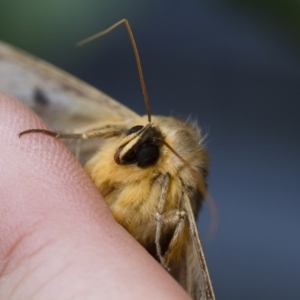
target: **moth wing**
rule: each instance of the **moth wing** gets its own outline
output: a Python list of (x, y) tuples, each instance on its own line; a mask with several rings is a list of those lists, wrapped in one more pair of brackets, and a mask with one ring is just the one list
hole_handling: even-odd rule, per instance
[(189, 223), (190, 227), (190, 242), (185, 253), (182, 261), (180, 267), (178, 274), (178, 279), (181, 284), (187, 291), (191, 295), (193, 299), (202, 300), (214, 300), (215, 297), (207, 266), (203, 250), (199, 236), (196, 223), (194, 214), (189, 197), (186, 195), (184, 195), (184, 208), (187, 213)]
[[(30, 107), (55, 131), (60, 132), (71, 132), (75, 129), (86, 127), (99, 122), (108, 124), (114, 121), (136, 118), (138, 116), (132, 111), (97, 89), (52, 65), (0, 41), (0, 90), (12, 95), (17, 98)], [(89, 151), (93, 151), (96, 146), (89, 146)]]

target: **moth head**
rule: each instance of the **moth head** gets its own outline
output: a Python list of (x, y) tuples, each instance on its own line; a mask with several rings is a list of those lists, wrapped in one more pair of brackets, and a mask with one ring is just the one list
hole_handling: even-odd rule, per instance
[(145, 168), (156, 164), (160, 156), (161, 140), (163, 139), (163, 135), (159, 128), (154, 126), (149, 122), (146, 126), (138, 125), (131, 127), (127, 132), (126, 136), (120, 143), (115, 153), (114, 158), (115, 162), (120, 165), (130, 165), (135, 164), (141, 168)]

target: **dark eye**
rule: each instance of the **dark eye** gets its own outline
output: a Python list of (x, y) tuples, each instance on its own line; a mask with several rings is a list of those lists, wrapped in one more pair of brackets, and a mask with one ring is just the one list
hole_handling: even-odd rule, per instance
[(139, 167), (146, 167), (152, 165), (156, 163), (159, 157), (159, 149), (157, 145), (153, 144), (145, 144), (139, 148), (136, 154), (136, 157), (138, 164)]
[(143, 126), (139, 125), (137, 125), (133, 127), (128, 130), (127, 135), (129, 135), (133, 133), (137, 132), (143, 128)]

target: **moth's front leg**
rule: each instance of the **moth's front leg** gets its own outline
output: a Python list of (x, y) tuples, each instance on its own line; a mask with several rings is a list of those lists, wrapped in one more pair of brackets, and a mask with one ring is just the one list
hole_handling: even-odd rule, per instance
[(121, 135), (122, 134), (126, 131), (126, 127), (122, 123), (118, 124), (110, 125), (106, 123), (103, 124), (103, 122), (98, 122), (98, 128), (94, 125), (87, 126), (87, 127), (83, 129), (75, 130), (74, 132), (78, 138), (76, 139), (75, 156), (79, 161), (80, 159), (81, 148), (83, 140), (85, 140), (99, 137), (100, 138), (108, 138)]
[[(167, 263), (168, 259), (173, 256), (173, 251), (175, 251), (177, 244), (182, 236), (184, 228), (186, 217), (186, 212), (178, 209), (179, 210), (173, 210), (167, 213), (163, 214), (157, 214), (155, 217), (157, 223), (155, 241), (156, 245), (157, 255), (161, 263), (169, 272), (170, 270), (168, 266)], [(169, 231), (173, 231), (172, 237), (166, 251), (162, 255), (160, 242), (161, 242), (162, 229)]]
[[(165, 204), (167, 196), (170, 180), (170, 174), (165, 174), (162, 180), (162, 186), (161, 193), (159, 201), (157, 214), (155, 215), (156, 225), (156, 233), (155, 237), (156, 253), (161, 264), (165, 269), (169, 270), (167, 263), (169, 257), (171, 257), (174, 249), (179, 240), (180, 237), (183, 232), (186, 216), (186, 212), (182, 210), (177, 209), (166, 212), (164, 212)], [(161, 244), (161, 240), (163, 228), (165, 231), (169, 231), (173, 232), (172, 237), (166, 250), (164, 254), (162, 254)]]
[(113, 137), (118, 136), (125, 133), (127, 129), (126, 125), (119, 122), (120, 123), (114, 124), (108, 124), (104, 123), (101, 127), (95, 127), (90, 126), (86, 128), (86, 130), (80, 129), (82, 130), (75, 130), (74, 133), (63, 133), (55, 132), (43, 129), (30, 129), (23, 131), (19, 133), (19, 137), (26, 134), (31, 133), (40, 133), (51, 136), (55, 138), (76, 140), (77, 144), (75, 148), (75, 157), (79, 160), (82, 141), (96, 138), (100, 138), (104, 139)]

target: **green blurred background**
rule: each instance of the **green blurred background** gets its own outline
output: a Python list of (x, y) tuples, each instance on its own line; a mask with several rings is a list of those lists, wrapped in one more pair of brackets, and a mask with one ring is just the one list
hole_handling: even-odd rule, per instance
[[(81, 48), (74, 47), (76, 42), (106, 28), (124, 17), (130, 21), (140, 53), (153, 114), (172, 114), (184, 118), (190, 115), (198, 119), (205, 132), (209, 132), (208, 145), (211, 155), (212, 164), (209, 187), (219, 209), (219, 229), (212, 243), (203, 238), (208, 263), (218, 299), (298, 299), (300, 295), (299, 231), (300, 225), (299, 210), (300, 140), (299, 136), (300, 54), (300, 2), (295, 0), (210, 1), (130, 0), (42, 1), (0, 0), (0, 39), (47, 60), (96, 86), (140, 114), (144, 114), (145, 110), (133, 55), (125, 28), (118, 28), (109, 35)], [(209, 219), (206, 206), (200, 217), (199, 224), (203, 237), (208, 227)]]

